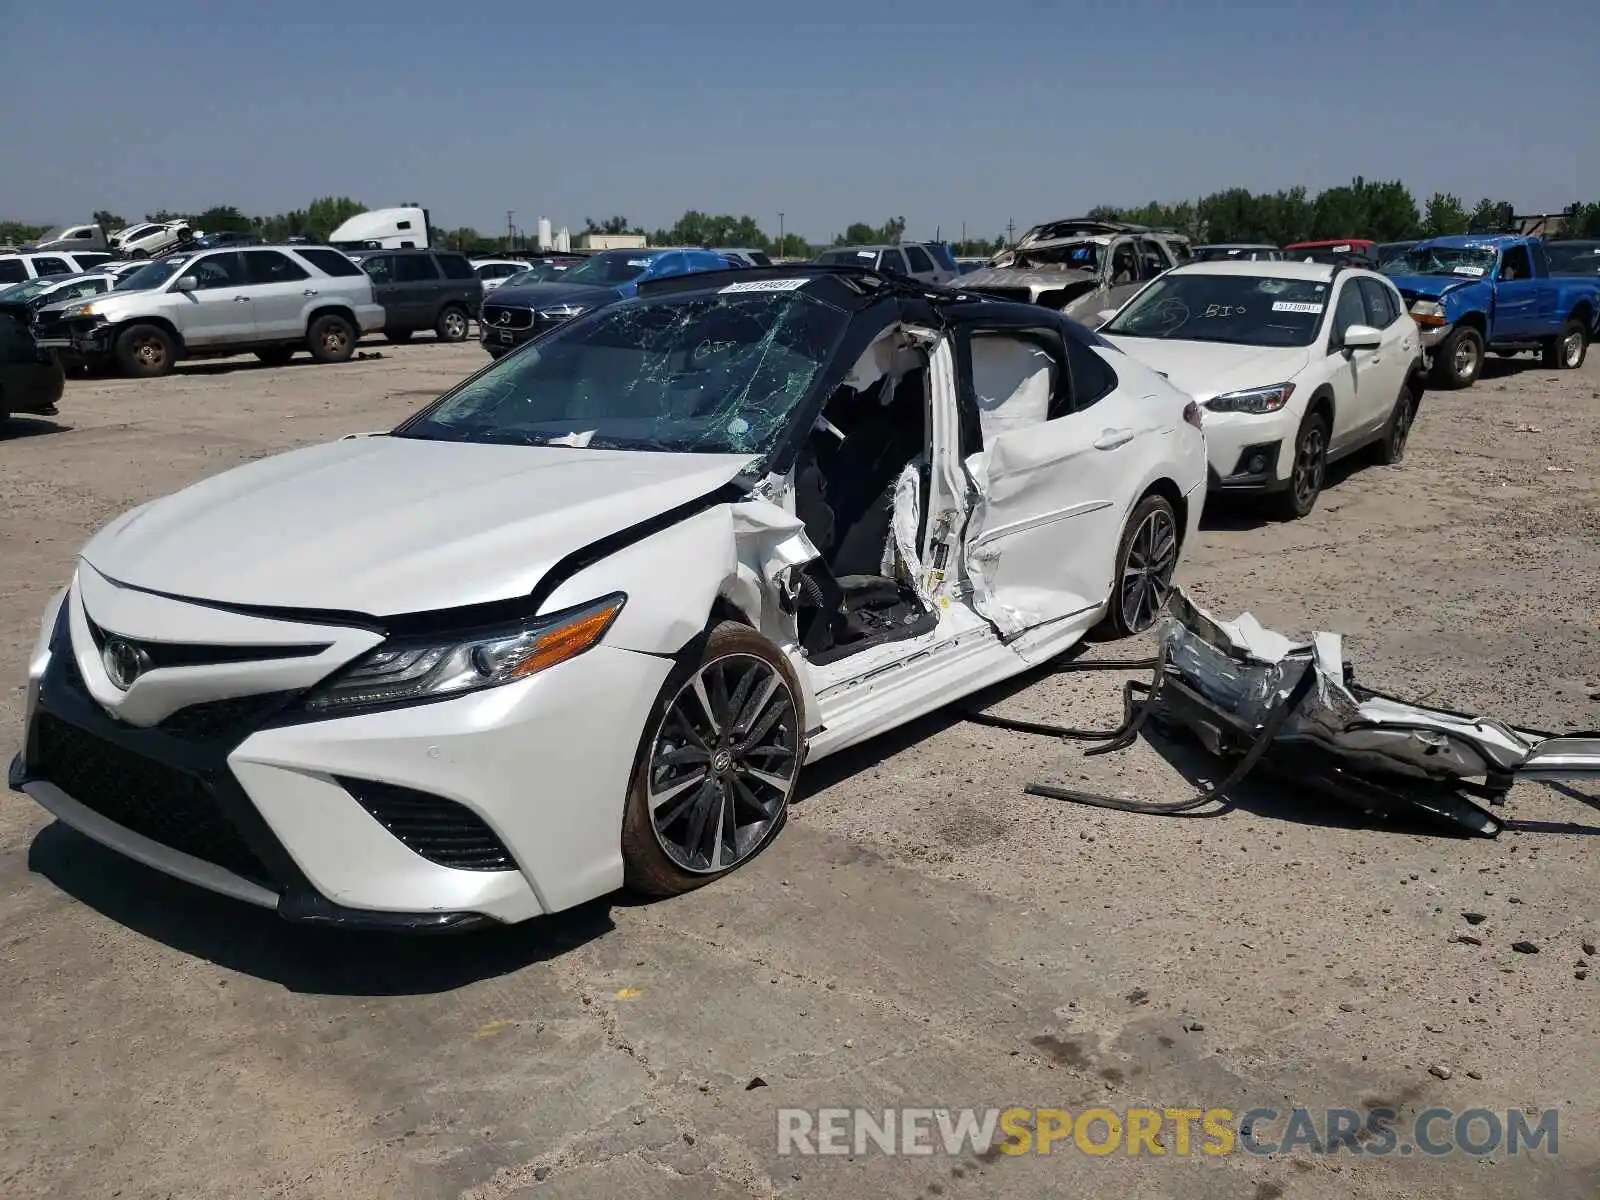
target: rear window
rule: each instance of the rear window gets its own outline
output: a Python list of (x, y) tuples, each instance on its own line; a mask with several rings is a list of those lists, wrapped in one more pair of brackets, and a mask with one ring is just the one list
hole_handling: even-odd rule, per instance
[(362, 274), (361, 268), (342, 253), (333, 249), (304, 247), (296, 250), (298, 255), (328, 276), (354, 276)]
[(431, 281), (439, 278), (439, 273), (428, 255), (424, 254), (397, 255), (394, 266), (394, 279), (401, 283)]
[(1573, 276), (1591, 276), (1600, 275), (1600, 241), (1581, 241), (1565, 242), (1557, 241), (1546, 244), (1550, 273), (1554, 275)]
[[(436, 260), (445, 277), (452, 279), (469, 279), (477, 277), (470, 261), (462, 255), (450, 253), (436, 254)], [(511, 267), (504, 274), (514, 273), (519, 268)]]

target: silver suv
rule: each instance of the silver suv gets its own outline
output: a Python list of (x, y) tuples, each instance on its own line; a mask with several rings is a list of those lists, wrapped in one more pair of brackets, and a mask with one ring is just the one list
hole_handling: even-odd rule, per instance
[(847, 246), (825, 251), (812, 260), (820, 264), (843, 266), (857, 266), (910, 277), (930, 284), (947, 284), (960, 274), (954, 268), (953, 261), (947, 264), (941, 260), (943, 256), (933, 251), (929, 243), (902, 243), (897, 245)]
[(57, 349), (69, 361), (93, 367), (115, 366), (127, 376), (165, 375), (180, 358), (219, 356), (251, 351), (266, 364), (282, 364), (301, 348), (323, 363), (350, 359), (360, 335), (382, 329), (385, 310), (375, 302), (371, 279), (344, 254), (324, 246), (224, 248), (171, 256), (154, 261), (122, 280), (115, 291), (92, 300), (42, 309), (35, 317), (33, 333), (38, 346)]

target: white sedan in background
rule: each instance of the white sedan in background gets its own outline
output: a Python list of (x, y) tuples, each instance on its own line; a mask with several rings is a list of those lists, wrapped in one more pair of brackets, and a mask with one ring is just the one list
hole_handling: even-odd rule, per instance
[(485, 294), (493, 291), (512, 276), (528, 270), (531, 264), (522, 260), (487, 258), (471, 259), (472, 267), (482, 281)]
[(25, 744), (10, 781), (70, 826), (150, 866), (297, 920), (408, 929), (451, 928), (555, 912), (629, 884), (654, 895), (684, 891), (745, 863), (780, 831), (802, 766), (1059, 655), (1099, 623), (1117, 635), (1148, 628), (1158, 616), (1204, 500), (1205, 452), (1197, 404), (1086, 329), (1036, 306), (984, 301), (867, 271), (799, 265), (667, 277), (562, 325), (471, 377), (389, 433), (354, 437), (250, 463), (128, 512), (94, 535), (47, 614), (29, 667)]
[(1158, 371), (1205, 406), (1211, 490), (1269, 496), (1282, 516), (1295, 519), (1311, 512), (1322, 487), (1328, 462), (1373, 445), (1384, 463), (1399, 463), (1423, 392), (1422, 353), (1417, 328), (1391, 281), (1376, 272), (1307, 262), (1232, 261), (1191, 264), (1169, 271), (1150, 283), (1102, 326), (1100, 332), (1119, 348)]

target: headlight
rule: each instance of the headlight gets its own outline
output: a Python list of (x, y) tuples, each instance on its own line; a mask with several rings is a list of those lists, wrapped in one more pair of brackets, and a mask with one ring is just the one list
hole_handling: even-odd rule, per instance
[(1236, 391), (1219, 395), (1207, 401), (1205, 407), (1215, 412), (1234, 412), (1262, 414), (1278, 411), (1283, 408), (1294, 393), (1295, 386), (1291, 381), (1259, 388)]
[(585, 310), (585, 305), (565, 304), (539, 310), (539, 315), (548, 318), (570, 319), (582, 314)]
[(449, 697), (521, 680), (580, 654), (598, 642), (623, 608), (627, 598), (619, 592), (579, 607), (530, 622), (521, 627), (472, 637), (397, 639), (380, 645), (321, 685), (305, 702), (312, 711), (327, 712)]
[(66, 318), (90, 317), (98, 315), (93, 303), (85, 303), (72, 306), (64, 310), (62, 316)]
[(1421, 324), (1437, 325), (1447, 323), (1444, 307), (1440, 302), (1426, 300), (1418, 300), (1409, 308), (1414, 320)]

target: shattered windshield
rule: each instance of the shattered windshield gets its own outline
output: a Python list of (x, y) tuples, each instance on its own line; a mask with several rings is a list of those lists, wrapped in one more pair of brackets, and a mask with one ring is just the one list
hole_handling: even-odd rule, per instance
[(63, 282), (64, 277), (57, 276), (32, 280), (0, 289), (0, 302), (17, 302), (29, 300), (50, 291)]
[(1099, 272), (1105, 247), (1093, 240), (1055, 245), (1029, 247), (1016, 252), (1015, 265), (1019, 267), (1039, 265), (1053, 265), (1094, 273)]
[(1414, 248), (1382, 264), (1381, 271), (1392, 276), (1444, 276), (1453, 275), (1472, 278), (1481, 278), (1493, 273), (1498, 251), (1491, 247), (1467, 247), (1423, 246)]
[(1600, 241), (1577, 241), (1565, 242), (1558, 241), (1545, 244), (1552, 275), (1569, 276), (1591, 276), (1600, 274)]
[(650, 266), (651, 257), (644, 254), (623, 252), (618, 254), (604, 254), (593, 256), (581, 265), (570, 269), (560, 275), (561, 282), (613, 287), (627, 284), (642, 274)]
[(1166, 276), (1152, 283), (1100, 332), (1116, 336), (1266, 346), (1305, 346), (1313, 342), (1322, 318), (1329, 285), (1318, 281), (1198, 273)]
[(174, 276), (183, 265), (189, 261), (188, 257), (179, 256), (156, 260), (122, 277), (115, 286), (114, 290), (128, 291), (145, 290), (161, 286)]
[(678, 294), (625, 301), (571, 322), (502, 361), (396, 431), (397, 435), (435, 440), (711, 453), (767, 453), (844, 333), (850, 316), (802, 291), (807, 280), (788, 278), (728, 285), (715, 293)]

